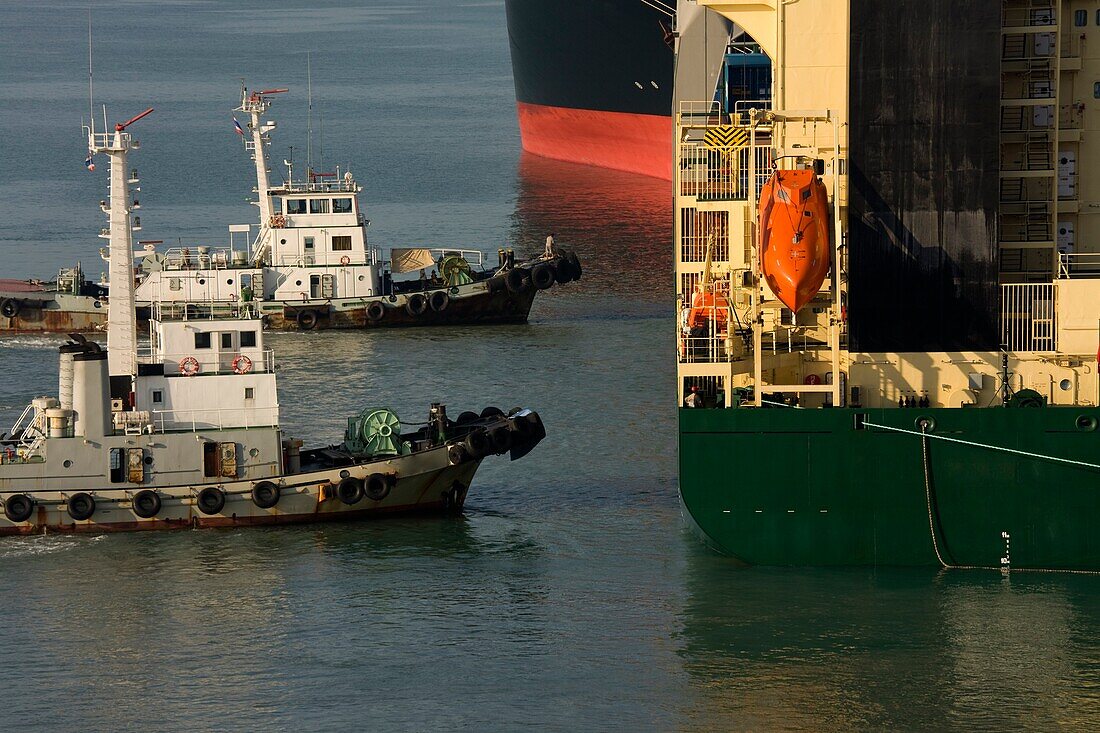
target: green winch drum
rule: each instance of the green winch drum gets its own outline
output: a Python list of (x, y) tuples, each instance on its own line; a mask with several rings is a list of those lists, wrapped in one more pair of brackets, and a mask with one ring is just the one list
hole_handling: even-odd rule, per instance
[(373, 457), (402, 455), (409, 453), (409, 445), (401, 439), (401, 422), (396, 413), (388, 409), (370, 409), (348, 419), (348, 430), (345, 435), (345, 447), (353, 454)]

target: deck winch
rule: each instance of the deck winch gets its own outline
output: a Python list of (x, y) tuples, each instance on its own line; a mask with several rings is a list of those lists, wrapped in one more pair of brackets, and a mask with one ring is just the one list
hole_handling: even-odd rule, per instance
[(401, 438), (401, 422), (396, 413), (388, 409), (368, 409), (348, 419), (348, 426), (345, 436), (345, 447), (351, 454), (371, 457), (405, 455), (411, 453), (411, 446)]

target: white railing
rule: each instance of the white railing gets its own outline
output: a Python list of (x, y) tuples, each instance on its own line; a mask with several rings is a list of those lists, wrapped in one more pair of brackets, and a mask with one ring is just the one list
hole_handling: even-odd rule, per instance
[(161, 433), (187, 431), (194, 432), (207, 429), (278, 427), (279, 406), (275, 406), (263, 408), (214, 408), (183, 410), (156, 410), (151, 412), (151, 427), (153, 431)]
[(738, 100), (734, 102), (733, 119), (740, 124), (745, 125), (751, 123), (751, 110), (757, 110), (762, 111), (771, 109), (772, 103), (770, 99), (765, 100)]
[(1078, 253), (1059, 253), (1059, 279), (1082, 278), (1095, 278), (1100, 277), (1100, 252), (1082, 252)]
[[(165, 376), (184, 376), (181, 363), (188, 359), (193, 359), (199, 364), (195, 377), (223, 374), (236, 374), (241, 372), (234, 371), (233, 362), (237, 357), (246, 357), (252, 362), (247, 373), (266, 373), (275, 371), (274, 349), (266, 349), (259, 352), (253, 349), (246, 349), (239, 351), (211, 352), (203, 349), (184, 354), (163, 354), (148, 347), (139, 348), (136, 362), (141, 365), (163, 364)], [(212, 337), (217, 338), (218, 334), (214, 333)]]
[(750, 154), (755, 157), (755, 192), (757, 196), (771, 174), (771, 147), (758, 144), (753, 150), (748, 147), (736, 148), (725, 148), (713, 147), (701, 142), (686, 142), (680, 144), (678, 161), (679, 169), (679, 194), (706, 200), (749, 200)]
[[(172, 270), (205, 270), (210, 269), (219, 270), (234, 267), (240, 268), (248, 266), (248, 260), (247, 251), (228, 248), (203, 246), (194, 248), (188, 247), (181, 247), (171, 248), (165, 251), (164, 268)], [(243, 257), (239, 256), (234, 261), (234, 254), (238, 252), (242, 253)]]
[(1054, 287), (1052, 283), (1033, 284), (1002, 284), (1002, 346), (1010, 352), (1050, 352), (1056, 350), (1056, 333)]

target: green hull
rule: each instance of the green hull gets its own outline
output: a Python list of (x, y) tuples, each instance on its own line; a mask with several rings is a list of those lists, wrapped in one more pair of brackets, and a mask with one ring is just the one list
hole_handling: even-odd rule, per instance
[[(1100, 569), (1100, 469), (929, 438), (927, 452), (930, 481), (926, 481), (923, 440), (916, 425), (919, 417), (933, 418), (933, 435), (1100, 465), (1100, 408), (1046, 408), (902, 409), (680, 409), (680, 490), (683, 506), (710, 545), (746, 563), (768, 565), (942, 565), (1026, 568)], [(857, 425), (859, 415), (867, 423), (905, 429), (906, 434)]]

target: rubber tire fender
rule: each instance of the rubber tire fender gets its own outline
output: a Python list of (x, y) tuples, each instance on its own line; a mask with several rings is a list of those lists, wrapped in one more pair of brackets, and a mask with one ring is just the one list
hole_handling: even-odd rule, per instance
[(67, 511), (70, 517), (77, 521), (83, 521), (89, 519), (94, 515), (96, 508), (96, 504), (94, 498), (88, 492), (77, 492), (69, 497), (67, 501)]
[(414, 317), (419, 317), (426, 313), (429, 307), (427, 298), (422, 293), (414, 293), (408, 297), (405, 307), (407, 312)]
[(507, 289), (504, 276), (494, 276), (485, 281), (487, 289), (490, 295), (495, 295)]
[(254, 504), (261, 509), (269, 509), (275, 507), (278, 503), (281, 497), (281, 488), (276, 484), (269, 481), (262, 481), (255, 484), (251, 491), (251, 498)]
[(548, 264), (540, 264), (533, 268), (531, 272), (531, 281), (538, 290), (545, 290), (551, 287), (555, 281), (555, 272), (552, 266)]
[(364, 495), (363, 488), (363, 482), (357, 478), (349, 476), (341, 480), (337, 486), (336, 491), (336, 495), (343, 504), (350, 506), (354, 505), (361, 501)]
[(367, 497), (374, 501), (382, 501), (388, 496), (395, 482), (394, 477), (379, 473), (372, 473), (366, 479), (364, 483), (364, 490)]
[(149, 489), (138, 491), (132, 498), (132, 510), (139, 517), (145, 519), (150, 519), (156, 516), (160, 511), (162, 507), (162, 502), (161, 498), (157, 492)]
[(572, 269), (567, 258), (562, 257), (557, 260), (555, 264), (555, 281), (560, 285), (566, 284), (574, 279)]
[(507, 289), (511, 292), (517, 294), (523, 292), (526, 288), (529, 282), (528, 274), (524, 270), (516, 268), (511, 270), (504, 276)]
[(436, 312), (440, 312), (445, 311), (450, 302), (450, 297), (446, 291), (439, 290), (432, 293), (429, 298), (430, 309)]
[(479, 459), (488, 455), (491, 450), (491, 446), (488, 436), (484, 430), (478, 429), (468, 434), (464, 442), (465, 449), (470, 456), (475, 459)]
[(15, 494), (8, 497), (4, 502), (4, 515), (11, 521), (17, 523), (27, 521), (33, 513), (35, 503), (33, 499), (25, 494)]
[(581, 279), (583, 271), (581, 263), (575, 252), (571, 252), (566, 256), (571, 267), (573, 280), (578, 281)]
[(11, 298), (5, 298), (0, 303), (0, 314), (7, 318), (12, 319), (18, 316), (20, 312), (20, 304), (18, 300)]
[(449, 464), (453, 466), (459, 465), (465, 462), (468, 458), (466, 450), (463, 444), (459, 443), (456, 443), (449, 446), (447, 450)]
[(203, 514), (212, 515), (220, 513), (223, 509), (226, 502), (226, 495), (224, 491), (216, 487), (211, 486), (205, 488), (200, 491), (196, 499), (196, 506)]
[(365, 314), (368, 321), (375, 322), (379, 322), (384, 318), (386, 310), (385, 306), (379, 301), (374, 301), (365, 308)]
[(299, 330), (306, 331), (312, 330), (316, 327), (318, 320), (318, 315), (314, 310), (306, 309), (298, 312), (296, 316), (296, 323)]
[(494, 452), (498, 455), (508, 452), (512, 446), (512, 431), (505, 425), (499, 425), (489, 430), (488, 436)]
[(490, 418), (503, 416), (504, 412), (500, 408), (493, 406), (488, 406), (481, 411), (480, 416), (482, 418)]
[(469, 411), (464, 411), (458, 415), (455, 424), (459, 425), (463, 425), (471, 423), (479, 419), (479, 414)]

